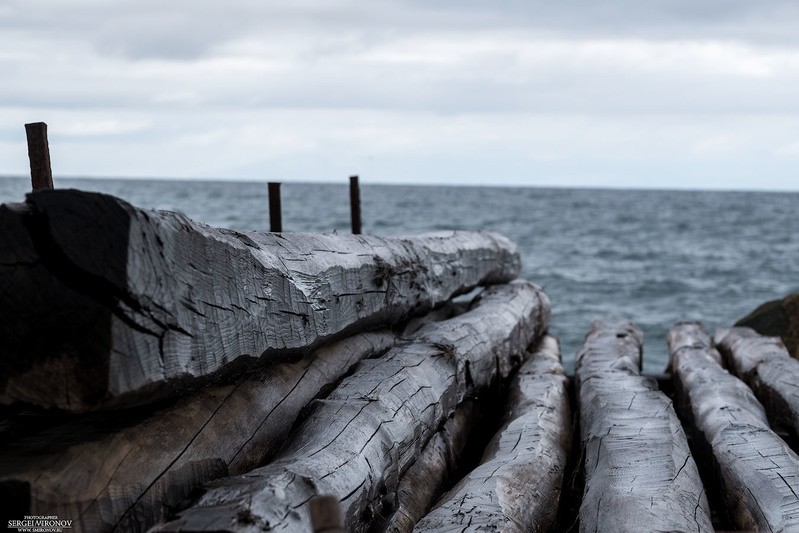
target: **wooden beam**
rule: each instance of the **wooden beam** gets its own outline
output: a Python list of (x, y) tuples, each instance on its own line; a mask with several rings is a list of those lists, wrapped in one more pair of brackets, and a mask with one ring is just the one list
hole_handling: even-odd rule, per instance
[(333, 385), (362, 359), (382, 354), (394, 344), (395, 336), (386, 330), (356, 335), (320, 348), (310, 356), (297, 362), (276, 365), (259, 370), (236, 384), (212, 387), (198, 391), (150, 414), (122, 412), (96, 415), (66, 422), (5, 447), (0, 458), (0, 492), (6, 501), (28, 502), (18, 508), (19, 515), (47, 515), (55, 509), (74, 520), (73, 527), (81, 531), (143, 531), (165, 518), (203, 484), (219, 477), (241, 474), (264, 463), (280, 449), (299, 414), (312, 400)]
[(799, 458), (769, 427), (765, 411), (752, 392), (744, 383), (722, 368), (720, 354), (712, 347), (710, 338), (700, 323), (677, 323), (670, 332), (668, 338), (675, 383), (676, 401), (694, 437), (695, 448), (699, 450), (706, 464), (713, 465), (710, 477), (714, 478), (715, 490), (722, 494), (724, 500), (718, 508), (727, 510), (734, 525), (741, 530), (764, 531), (793, 531), (799, 529), (799, 498), (795, 487), (799, 487)]
[(799, 383), (799, 362), (791, 356), (780, 338), (763, 336), (748, 328), (735, 328), (718, 330), (715, 336), (715, 344), (723, 356), (728, 368), (740, 379), (747, 383), (765, 408), (772, 425), (786, 430), (795, 437), (799, 437), (799, 395), (796, 388)]
[(522, 367), (510, 386), (506, 417), (501, 428), (486, 448), (480, 465), (468, 474), (436, 504), (435, 508), (416, 525), (414, 531), (424, 532), (501, 531), (509, 528), (516, 531), (547, 531), (553, 527), (557, 514), (566, 463), (571, 443), (571, 420), (565, 372), (561, 364), (558, 342), (554, 337), (545, 337), (538, 349)]
[[(385, 514), (383, 494), (395, 494), (402, 474), (409, 469), (425, 446), (461, 402), (480, 393), (509, 375), (521, 362), (523, 352), (546, 327), (548, 320), (548, 300), (539, 288), (525, 281), (486, 289), (473, 307), (462, 315), (424, 327), (407, 343), (394, 348), (381, 358), (363, 361), (329, 396), (318, 402), (308, 418), (299, 426), (274, 462), (240, 477), (214, 482), (196, 504), (180, 514), (174, 521), (156, 527), (154, 531), (253, 531), (259, 527), (303, 531), (310, 530), (306, 510), (308, 499), (320, 494), (335, 494), (341, 502), (347, 531), (368, 531), (375, 516)], [(246, 513), (246, 523), (238, 517)]]
[(53, 189), (53, 184), (49, 146), (47, 131), (47, 124), (43, 122), (25, 124), (26, 133), (31, 173), (32, 191)]
[(581, 531), (713, 531), (707, 498), (683, 430), (669, 399), (658, 390), (655, 381), (640, 376), (643, 333), (630, 321), (599, 321), (594, 323), (576, 360), (576, 374), (580, 412), (581, 437), (584, 453), (585, 489), (579, 516)]
[(7, 229), (0, 247), (0, 288), (0, 335), (5, 342), (0, 364), (0, 403), (24, 402), (74, 411), (145, 403), (242, 366), (259, 356), (265, 361), (296, 358), (326, 342), (356, 331), (396, 323), (428, 310), (478, 285), (505, 282), (518, 276), (521, 264), (515, 244), (492, 232), (442, 232), (407, 238), (341, 235), (246, 233), (211, 228), (176, 213), (138, 209), (113, 196), (70, 190), (52, 190), (30, 194), (25, 204), (0, 205), (0, 225)]

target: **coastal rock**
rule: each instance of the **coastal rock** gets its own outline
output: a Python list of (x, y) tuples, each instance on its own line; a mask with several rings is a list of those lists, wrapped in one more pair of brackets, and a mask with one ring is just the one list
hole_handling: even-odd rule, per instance
[(794, 358), (799, 358), (799, 293), (792, 293), (782, 299), (769, 301), (759, 306), (745, 317), (735, 323), (735, 327), (749, 327), (763, 335), (781, 337), (786, 347)]

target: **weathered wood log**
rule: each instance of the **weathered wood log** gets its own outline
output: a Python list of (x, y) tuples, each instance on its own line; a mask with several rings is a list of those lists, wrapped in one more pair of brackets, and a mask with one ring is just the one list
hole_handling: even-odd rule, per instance
[(310, 356), (295, 363), (278, 364), (256, 372), (239, 383), (198, 391), (148, 416), (133, 416), (122, 413), (91, 415), (76, 423), (67, 423), (16, 443), (0, 451), (0, 500), (21, 502), (14, 516), (58, 514), (74, 520), (74, 527), (84, 532), (119, 531), (144, 531), (184, 502), (191, 492), (210, 480), (242, 473), (261, 465), (281, 448), (299, 412), (362, 359), (387, 351), (396, 339), (387, 330), (356, 335), (318, 349)]
[(765, 412), (750, 389), (721, 366), (719, 353), (712, 347), (710, 338), (700, 323), (679, 323), (671, 329), (668, 339), (674, 373), (676, 399), (688, 426), (693, 428), (694, 440), (698, 449), (710, 459), (719, 490), (725, 500), (721, 507), (728, 510), (734, 525), (741, 530), (766, 531), (796, 531), (799, 525), (799, 458), (769, 427)]
[(467, 442), (475, 417), (475, 402), (468, 400), (460, 405), (452, 417), (447, 421), (442, 429), (433, 437), (413, 464), (401, 477), (396, 493), (397, 499), (397, 508), (384, 531), (392, 533), (410, 533), (416, 524), (427, 512), (441, 493), (449, 476), (456, 472), (459, 460)]
[(272, 360), (307, 351), (343, 335), (401, 321), (481, 284), (506, 282), (519, 275), (520, 259), (514, 243), (491, 232), (443, 232), (408, 238), (380, 238), (374, 236), (242, 233), (211, 228), (176, 213), (138, 209), (113, 196), (69, 190), (30, 193), (25, 204), (0, 205), (0, 225), (4, 228), (0, 249), (0, 337), (4, 342), (0, 368), (0, 403), (24, 402), (76, 411), (108, 406), (139, 404), (213, 374), (259, 356)]
[(367, 531), (374, 516), (386, 515), (384, 499), (392, 502), (400, 479), (439, 428), (465, 398), (475, 396), (520, 365), (523, 352), (547, 327), (549, 312), (548, 299), (537, 286), (520, 281), (486, 289), (469, 311), (456, 317), (421, 328), (412, 340), (391, 350), (383, 358), (366, 360), (325, 399), (319, 401), (307, 420), (300, 425), (275, 462), (241, 476), (213, 482), (199, 501), (173, 521), (156, 527), (157, 531), (259, 531), (264, 528), (299, 530), (308, 530), (307, 501), (317, 494), (335, 494), (341, 499), (347, 531)]
[(575, 370), (580, 408), (581, 439), (584, 449), (585, 488), (580, 513), (580, 531), (713, 531), (707, 498), (683, 430), (669, 399), (658, 390), (655, 381), (640, 375), (643, 333), (631, 321), (599, 321), (594, 323), (577, 357)]
[(779, 337), (769, 337), (761, 335), (749, 328), (718, 329), (714, 339), (715, 344), (723, 356), (728, 368), (751, 388), (760, 402), (765, 407), (772, 426), (787, 430), (795, 437), (799, 437), (799, 370), (799, 361), (792, 357)]
[(568, 403), (567, 380), (561, 363), (557, 339), (547, 336), (537, 351), (522, 367), (512, 383), (508, 401), (509, 411), (501, 428), (486, 448), (481, 464), (466, 476), (436, 504), (435, 508), (416, 525), (414, 531), (448, 532), (481, 531), (547, 531), (552, 527), (556, 518), (567, 458), (571, 442), (571, 420)]

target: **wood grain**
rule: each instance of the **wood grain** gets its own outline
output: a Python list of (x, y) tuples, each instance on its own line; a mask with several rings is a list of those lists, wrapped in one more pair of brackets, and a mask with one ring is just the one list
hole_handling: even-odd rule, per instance
[(155, 531), (214, 531), (309, 530), (307, 502), (317, 494), (336, 494), (340, 499), (348, 531), (367, 531), (376, 516), (386, 516), (402, 475), (409, 469), (426, 445), (460, 404), (510, 374), (521, 362), (523, 351), (545, 331), (549, 315), (548, 300), (539, 287), (521, 281), (486, 289), (469, 310), (462, 315), (422, 327), (408, 343), (393, 348), (383, 358), (366, 360), (326, 398), (318, 401), (308, 419), (297, 429), (275, 462), (241, 476), (213, 482), (199, 501), (173, 521), (157, 527)]
[(473, 427), (476, 416), (476, 406), (474, 401), (467, 400), (458, 407), (453, 416), (449, 418), (442, 429), (429, 441), (420, 455), (401, 477), (396, 493), (397, 507), (384, 530), (391, 533), (410, 533), (416, 524), (429, 510), (439, 495), (443, 492), (442, 487), (457, 470), (461, 456)]
[(404, 238), (345, 235), (243, 233), (211, 228), (177, 213), (139, 209), (113, 196), (70, 190), (47, 190), (29, 194), (25, 203), (0, 206), (0, 224), (5, 229), (0, 244), (0, 335), (5, 341), (0, 364), (0, 403), (24, 402), (73, 411), (147, 403), (226, 370), (231, 372), (259, 357), (269, 360), (287, 359), (354, 332), (400, 322), (412, 314), (424, 312), (478, 285), (506, 282), (517, 277), (521, 265), (515, 244), (491, 232), (444, 232)]
[(771, 425), (787, 431), (795, 437), (799, 437), (799, 361), (792, 357), (779, 337), (762, 336), (749, 328), (718, 329), (714, 338), (716, 346), (724, 358), (728, 368), (751, 388), (760, 402), (766, 409)]
[(683, 430), (669, 399), (657, 389), (656, 381), (640, 375), (643, 333), (630, 321), (597, 321), (593, 325), (582, 348), (577, 355), (575, 376), (578, 388), (581, 437), (584, 453), (585, 488), (580, 513), (580, 530), (584, 532), (695, 531), (713, 531), (707, 498)]
[(0, 450), (0, 499), (22, 502), (13, 516), (58, 514), (72, 519), (77, 530), (88, 532), (121, 531), (146, 531), (148, 527), (163, 519), (201, 485), (216, 478), (243, 473), (262, 464), (279, 450), (301, 410), (364, 358), (386, 352), (396, 339), (387, 330), (356, 335), (320, 348), (299, 362), (279, 364), (256, 372), (238, 383), (201, 390), (149, 415), (134, 416), (126, 412), (88, 416), (76, 422), (68, 422)]
[(501, 428), (488, 445), (480, 465), (468, 474), (436, 504), (435, 508), (417, 524), (414, 530), (419, 532), (516, 531), (521, 532), (550, 530), (556, 518), (566, 463), (571, 443), (571, 421), (565, 372), (561, 364), (558, 342), (554, 337), (547, 336), (533, 355), (522, 367), (511, 383), (506, 415)]
[(722, 508), (729, 512), (729, 517), (739, 530), (773, 532), (799, 530), (799, 457), (770, 429), (764, 409), (747, 386), (720, 365), (721, 356), (712, 346), (710, 338), (700, 323), (678, 323), (672, 328), (668, 338), (671, 355), (677, 403), (694, 436), (696, 447), (713, 467), (716, 488), (724, 497)]

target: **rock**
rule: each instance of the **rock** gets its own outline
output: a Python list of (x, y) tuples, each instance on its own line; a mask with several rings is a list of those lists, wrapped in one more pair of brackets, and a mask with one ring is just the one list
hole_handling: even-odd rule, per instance
[(749, 327), (763, 335), (781, 337), (786, 347), (793, 357), (799, 359), (799, 293), (791, 293), (783, 299), (770, 301), (761, 305), (745, 317), (735, 323), (735, 327)]

